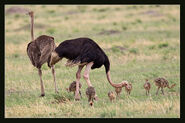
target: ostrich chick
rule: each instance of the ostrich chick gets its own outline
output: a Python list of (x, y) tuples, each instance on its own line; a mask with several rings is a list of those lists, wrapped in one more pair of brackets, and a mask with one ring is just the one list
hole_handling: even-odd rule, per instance
[(116, 98), (116, 96), (113, 91), (109, 91), (111, 92), (108, 92), (108, 96), (111, 102)]
[(122, 81), (122, 86), (120, 87), (115, 87), (115, 91), (118, 97), (119, 97), (122, 90), (122, 87), (124, 87), (128, 85), (128, 82), (126, 81)]
[[(73, 81), (69, 86), (69, 87), (65, 89), (69, 92), (73, 92), (75, 96), (76, 86), (76, 81)], [(79, 89), (83, 86), (82, 85), (79, 81)], [(81, 91), (79, 90), (79, 93), (82, 98), (81, 94)]]
[(146, 95), (148, 95), (151, 87), (150, 81), (149, 83), (148, 79), (146, 79), (146, 81), (144, 85), (145, 86), (143, 86), (146, 91)]
[(91, 86), (86, 89), (86, 94), (88, 98), (88, 101), (91, 107), (93, 104), (95, 98), (96, 100), (96, 95), (95, 88)]
[(122, 86), (121, 88), (115, 88), (115, 91), (118, 97), (119, 97), (122, 90)]
[(156, 94), (157, 96), (158, 94), (158, 92), (161, 87), (161, 91), (164, 96), (164, 93), (163, 88), (168, 87), (169, 89), (173, 88), (176, 84), (174, 84), (170, 86), (169, 87), (169, 83), (166, 79), (162, 78), (156, 78), (154, 81), (156, 86), (158, 87)]
[(128, 95), (130, 95), (132, 88), (132, 84), (130, 83), (125, 86), (125, 91), (126, 91)]

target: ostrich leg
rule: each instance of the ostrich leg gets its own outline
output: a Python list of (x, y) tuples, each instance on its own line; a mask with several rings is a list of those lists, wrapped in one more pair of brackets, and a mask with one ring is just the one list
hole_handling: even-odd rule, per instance
[(38, 68), (39, 77), (40, 77), (41, 90), (41, 97), (45, 96), (44, 87), (42, 79), (42, 73), (41, 68)]
[[(79, 93), (80, 93), (79, 90), (79, 84), (81, 76), (81, 74), (80, 74), (82, 69), (84, 66), (85, 65), (81, 66), (79, 64), (78, 69), (78, 70), (76, 74), (76, 89), (75, 96), (75, 100), (80, 100), (80, 98)], [(80, 95), (81, 95), (82, 94), (80, 94)]]
[(158, 92), (160, 88), (159, 86), (156, 93), (157, 96), (158, 94)]
[(84, 76), (83, 76), (88, 85), (88, 87), (92, 86), (91, 82), (90, 81), (89, 76), (90, 70), (93, 64), (93, 62), (91, 62), (87, 64), (85, 69)]
[(55, 92), (58, 93), (58, 89), (56, 83), (56, 79), (54, 66), (50, 67), (52, 68), (52, 72), (54, 80)]
[[(88, 87), (92, 87), (92, 85), (90, 81), (89, 76), (90, 70), (92, 66), (92, 65), (95, 63), (91, 62), (87, 64), (85, 69), (84, 74), (83, 76), (88, 85)], [(94, 98), (97, 102), (98, 98), (97, 95), (96, 94)]]
[[(92, 62), (91, 62), (87, 64), (85, 69), (84, 74), (83, 76), (85, 80), (87, 83), (88, 87), (92, 87), (92, 85), (89, 78), (89, 75), (91, 68), (92, 67), (94, 63)], [(98, 99), (98, 97), (95, 93), (94, 99), (97, 101)]]
[(164, 96), (164, 91), (162, 86), (161, 88), (161, 91)]

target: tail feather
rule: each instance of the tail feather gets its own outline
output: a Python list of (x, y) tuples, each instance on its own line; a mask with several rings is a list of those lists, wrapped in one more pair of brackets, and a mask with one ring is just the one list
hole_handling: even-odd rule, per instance
[(68, 60), (65, 65), (67, 67), (72, 67), (80, 64), (80, 61), (72, 60)]

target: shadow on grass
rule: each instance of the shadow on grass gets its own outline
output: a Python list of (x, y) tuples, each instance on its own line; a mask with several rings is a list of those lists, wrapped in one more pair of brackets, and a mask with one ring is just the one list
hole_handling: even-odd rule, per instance
[(73, 100), (75, 98), (73, 96), (68, 94), (69, 95), (65, 94), (59, 94), (61, 95), (57, 94), (52, 94), (52, 96), (54, 99), (55, 100), (51, 103), (58, 103), (56, 104), (63, 103), (67, 103)]

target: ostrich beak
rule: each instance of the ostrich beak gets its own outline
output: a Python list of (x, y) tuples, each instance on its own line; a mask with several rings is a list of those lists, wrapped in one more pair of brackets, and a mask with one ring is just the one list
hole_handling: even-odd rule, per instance
[(92, 101), (88, 104), (91, 106), (93, 106), (93, 102)]
[(25, 13), (27, 14), (25, 15), (33, 16), (33, 11), (29, 11)]

